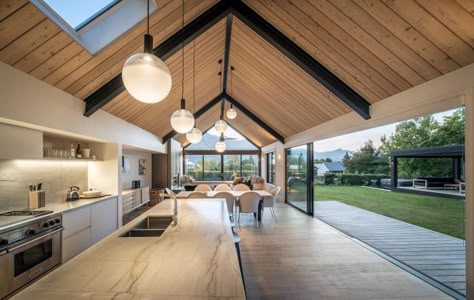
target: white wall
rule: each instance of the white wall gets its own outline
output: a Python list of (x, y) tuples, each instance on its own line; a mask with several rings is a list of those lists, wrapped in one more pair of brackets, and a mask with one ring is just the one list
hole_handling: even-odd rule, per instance
[[(132, 187), (132, 180), (141, 180), (141, 186), (143, 187), (147, 186), (151, 187), (152, 177), (152, 153), (148, 152), (124, 149), (122, 154), (128, 162), (130, 167), (128, 171), (122, 174), (121, 179), (121, 185), (123, 189), (128, 189)], [(139, 170), (138, 166), (139, 162), (139, 159), (145, 159), (146, 164), (146, 168), (145, 175), (139, 175)]]
[(85, 109), (85, 102), (14, 68), (0, 61), (0, 122), (68, 135), (73, 134), (88, 139), (94, 138), (98, 140), (122, 144), (160, 153), (166, 153), (166, 148), (161, 142), (160, 138), (142, 129), (120, 119), (100, 109), (89, 118), (83, 116)]

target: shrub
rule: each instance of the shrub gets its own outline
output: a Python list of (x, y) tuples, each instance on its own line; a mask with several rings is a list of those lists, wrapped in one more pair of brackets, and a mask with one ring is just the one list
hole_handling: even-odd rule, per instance
[(326, 173), (324, 176), (324, 184), (327, 185), (334, 185), (335, 183), (335, 179), (337, 175), (338, 174)]

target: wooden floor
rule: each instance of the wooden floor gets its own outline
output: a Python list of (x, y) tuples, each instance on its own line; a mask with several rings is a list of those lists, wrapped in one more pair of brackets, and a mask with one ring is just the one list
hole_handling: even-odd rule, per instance
[(442, 234), (394, 219), (351, 206), (337, 201), (316, 201), (315, 206), (315, 216), (325, 222), (351, 236), (383, 252), (418, 271), (465, 295), (466, 283), (465, 278), (466, 274), (465, 245), (463, 240)]
[(323, 222), (302, 213), (288, 205), (279, 203), (275, 209), (278, 221), (272, 221), (270, 213), (266, 210), (262, 225), (257, 229), (251, 217), (242, 217), (241, 227), (237, 229), (241, 237), (241, 249), (248, 299), (415, 299), (451, 299), (437, 289), (394, 265), (349, 238)]

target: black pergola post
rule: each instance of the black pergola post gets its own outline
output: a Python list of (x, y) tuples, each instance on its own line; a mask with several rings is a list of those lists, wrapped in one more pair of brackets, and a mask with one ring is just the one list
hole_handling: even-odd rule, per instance
[(392, 155), (392, 159), (391, 174), (391, 190), (395, 190), (398, 186), (398, 158)]

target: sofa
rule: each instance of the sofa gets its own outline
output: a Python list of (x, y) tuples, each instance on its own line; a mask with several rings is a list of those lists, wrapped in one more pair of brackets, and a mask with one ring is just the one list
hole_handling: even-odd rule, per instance
[(459, 182), (460, 181), (453, 179), (455, 178), (437, 177), (419, 177), (413, 180), (413, 186), (414, 188), (435, 189), (444, 189), (446, 184), (458, 184)]

